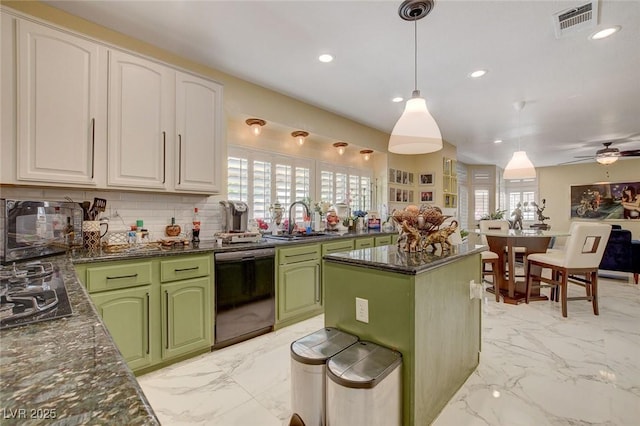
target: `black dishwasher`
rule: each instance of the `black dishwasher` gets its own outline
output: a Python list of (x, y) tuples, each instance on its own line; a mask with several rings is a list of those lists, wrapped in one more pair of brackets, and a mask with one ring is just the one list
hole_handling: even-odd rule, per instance
[(214, 253), (215, 273), (214, 277), (215, 285), (215, 331), (214, 348), (220, 348), (272, 331), (275, 321), (275, 248), (269, 248)]

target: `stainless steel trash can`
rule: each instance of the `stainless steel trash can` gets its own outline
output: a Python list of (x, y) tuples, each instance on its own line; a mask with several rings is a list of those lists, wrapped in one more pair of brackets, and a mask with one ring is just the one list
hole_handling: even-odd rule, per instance
[(326, 417), (326, 363), (328, 359), (352, 345), (358, 341), (357, 337), (334, 328), (326, 327), (291, 343), (291, 400), (292, 412), (298, 414), (307, 426), (324, 426)]
[(327, 426), (389, 426), (402, 424), (402, 354), (366, 340), (351, 346), (330, 359), (327, 364)]

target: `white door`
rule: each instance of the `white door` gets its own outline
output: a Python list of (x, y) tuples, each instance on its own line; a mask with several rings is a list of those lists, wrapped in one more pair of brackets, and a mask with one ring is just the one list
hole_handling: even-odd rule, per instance
[(17, 20), (17, 95), (18, 103), (17, 122), (18, 126), (17, 143), (17, 179), (27, 181), (87, 184), (95, 186), (96, 166), (96, 126), (104, 124), (95, 122), (102, 119), (98, 114), (98, 46), (90, 41), (28, 21)]
[(181, 190), (208, 193), (216, 193), (220, 191), (221, 172), (223, 165), (220, 146), (222, 142), (221, 116), (222, 112), (222, 86), (214, 82), (176, 71), (176, 132), (177, 136), (175, 185), (177, 190)]
[(117, 50), (110, 50), (109, 54), (108, 143), (108, 185), (154, 189), (165, 189), (171, 180), (167, 174), (172, 172), (167, 168), (167, 154), (171, 152), (174, 130), (174, 118), (175, 114), (173, 93), (174, 71), (167, 67)]

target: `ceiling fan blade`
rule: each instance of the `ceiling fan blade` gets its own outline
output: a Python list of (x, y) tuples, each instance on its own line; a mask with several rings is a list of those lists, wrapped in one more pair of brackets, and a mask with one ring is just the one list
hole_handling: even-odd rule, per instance
[(559, 165), (563, 165), (576, 163), (588, 161), (594, 158), (592, 157), (594, 156), (589, 156), (589, 157), (566, 162), (559, 163)]
[(622, 151), (620, 152), (620, 156), (628, 157), (639, 156), (640, 156), (640, 149), (636, 149), (638, 150), (630, 150)]
[(584, 155), (582, 156), (574, 156), (574, 158), (594, 158), (594, 155)]

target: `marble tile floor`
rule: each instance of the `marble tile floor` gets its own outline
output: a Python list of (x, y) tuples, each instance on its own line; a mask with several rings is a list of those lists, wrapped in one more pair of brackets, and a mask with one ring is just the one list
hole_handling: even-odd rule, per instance
[[(562, 319), (560, 304), (547, 301), (515, 306), (495, 302), (492, 294), (485, 293), (483, 301), (483, 333), (480, 365), (451, 400), (433, 424), (437, 426), (596, 425), (640, 425), (640, 286), (621, 281), (600, 279), (600, 316), (594, 316), (589, 301), (569, 301), (567, 319)], [(289, 346), (291, 342), (323, 327), (323, 315), (291, 326), (139, 377), (139, 382), (163, 425), (266, 426), (287, 425), (290, 417)], [(584, 290), (577, 286), (570, 286), (570, 294), (582, 295)]]

